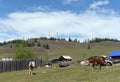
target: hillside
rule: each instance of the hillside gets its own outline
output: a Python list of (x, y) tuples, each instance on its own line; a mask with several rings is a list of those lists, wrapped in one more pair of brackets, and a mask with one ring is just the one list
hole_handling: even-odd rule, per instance
[[(89, 43), (72, 42), (74, 41), (70, 42), (65, 40), (49, 40), (41, 39), (37, 39), (37, 41), (34, 40), (36, 39), (29, 39), (28, 42), (35, 42), (35, 44), (36, 45), (32, 46), (26, 48), (31, 49), (38, 58), (42, 58), (44, 60), (48, 60), (60, 57), (62, 55), (68, 55), (72, 57), (74, 61), (75, 60), (79, 60), (95, 55), (107, 55), (113, 50), (119, 50), (120, 48), (120, 42), (106, 41), (99, 42), (95, 43), (96, 42), (92, 43), (87, 44)], [(15, 43), (11, 43), (9, 42), (8, 44), (0, 46), (0, 58), (7, 57), (13, 57), (16, 47), (15, 48)], [(44, 45), (47, 44), (49, 45), (49, 49), (44, 48), (43, 45)], [(40, 45), (38, 48), (37, 43), (40, 43)]]

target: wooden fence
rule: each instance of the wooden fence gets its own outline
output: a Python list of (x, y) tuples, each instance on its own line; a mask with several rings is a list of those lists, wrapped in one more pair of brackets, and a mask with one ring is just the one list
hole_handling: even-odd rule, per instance
[[(0, 73), (13, 71), (22, 70), (28, 69), (28, 65), (30, 61), (30, 59), (21, 59), (23, 60), (19, 60), (5, 61), (0, 61)], [(35, 60), (35, 65), (36, 63), (35, 68), (37, 68), (42, 66), (42, 59), (33, 59), (34, 62)]]

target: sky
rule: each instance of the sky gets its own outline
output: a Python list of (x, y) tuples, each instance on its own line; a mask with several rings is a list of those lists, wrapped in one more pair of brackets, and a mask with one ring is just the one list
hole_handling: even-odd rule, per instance
[(68, 39), (69, 37), (73, 39), (77, 39), (82, 42), (83, 41), (90, 39), (97, 38), (95, 37), (102, 38), (111, 38), (120, 40), (120, 5), (119, 7), (120, 0), (0, 0), (0, 42), (12, 40), (17, 39), (27, 39), (31, 38), (48, 37), (63, 38)]

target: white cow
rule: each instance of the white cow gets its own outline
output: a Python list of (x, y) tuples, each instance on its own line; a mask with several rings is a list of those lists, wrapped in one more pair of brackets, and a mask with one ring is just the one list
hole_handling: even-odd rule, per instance
[(32, 75), (33, 75), (33, 70), (35, 66), (35, 62), (34, 61), (30, 61), (28, 66), (29, 68), (29, 74)]

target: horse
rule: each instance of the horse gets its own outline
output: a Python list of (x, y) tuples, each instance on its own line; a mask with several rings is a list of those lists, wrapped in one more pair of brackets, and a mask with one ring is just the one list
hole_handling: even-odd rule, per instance
[(101, 65), (102, 67), (106, 62), (105, 61), (105, 57), (101, 56), (94, 56), (92, 57), (91, 57), (85, 60), (87, 64), (92, 65), (93, 69), (95, 66), (95, 65), (99, 65), (99, 69), (101, 69)]
[(28, 65), (29, 69), (29, 74), (31, 75), (35, 74), (33, 72), (33, 70), (35, 66), (35, 62), (34, 61), (30, 61)]

